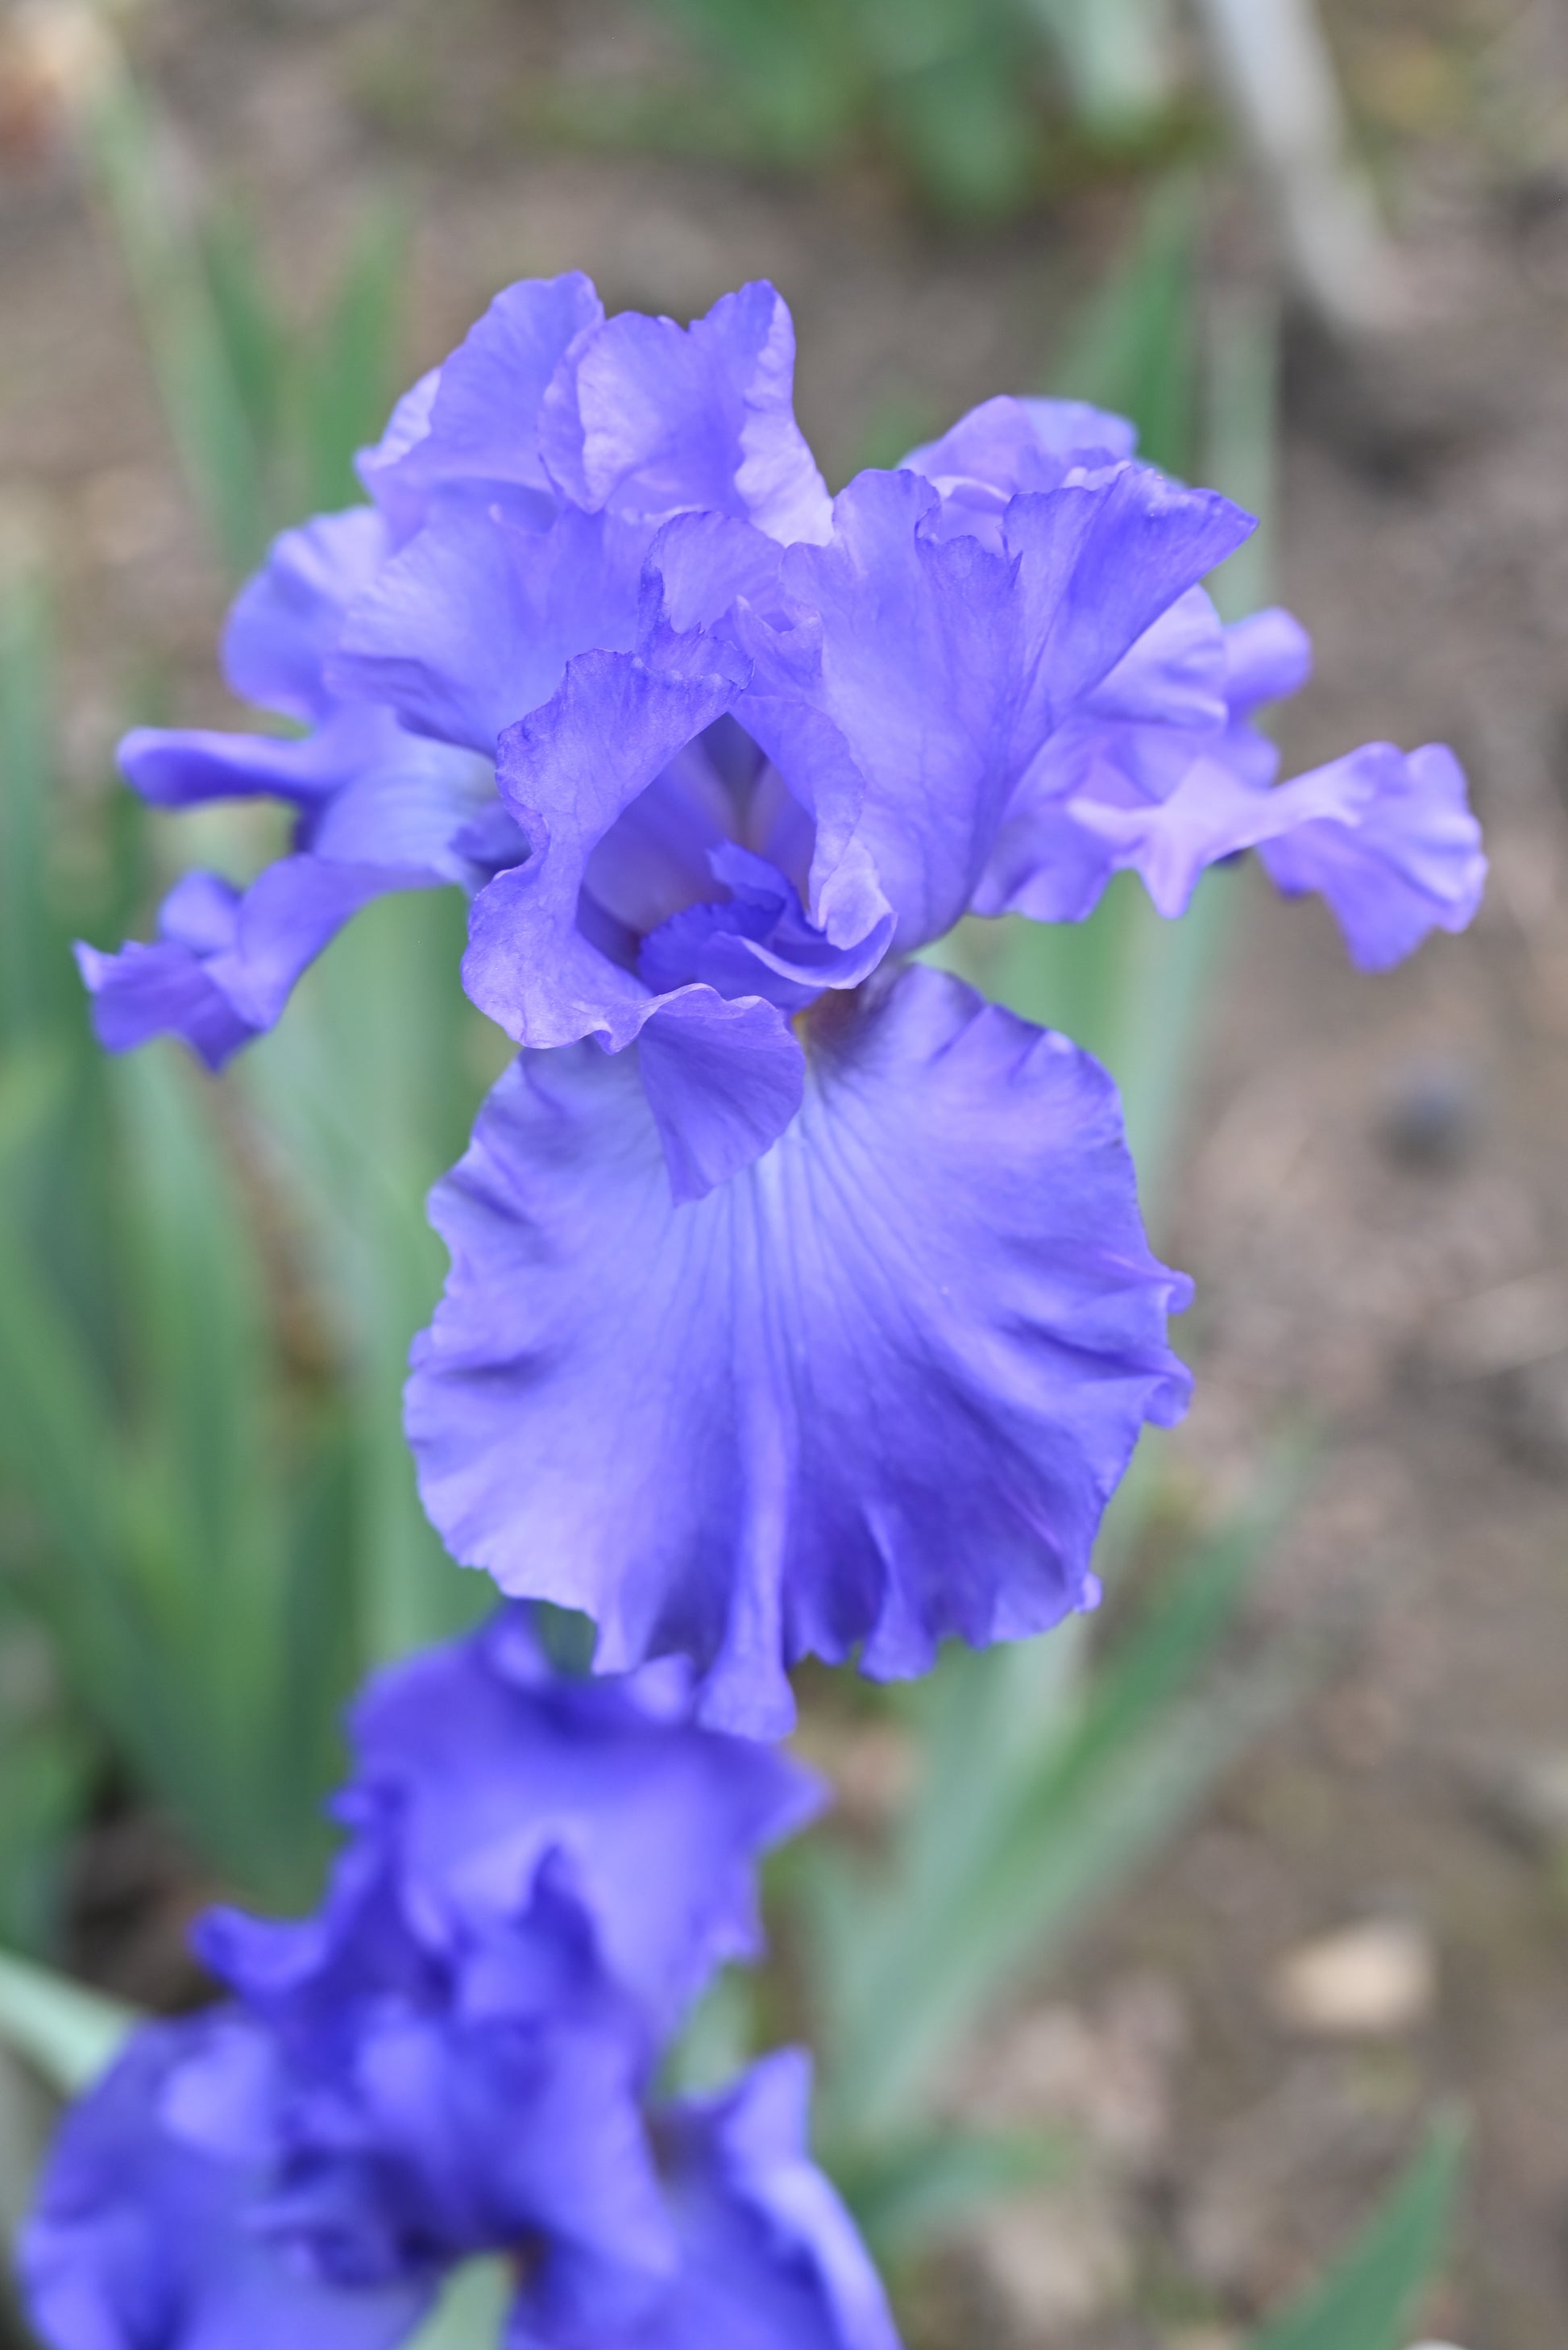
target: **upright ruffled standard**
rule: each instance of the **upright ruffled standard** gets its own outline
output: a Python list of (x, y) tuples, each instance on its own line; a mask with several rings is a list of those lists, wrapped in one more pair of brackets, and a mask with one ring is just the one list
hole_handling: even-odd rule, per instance
[(925, 1669), (944, 1634), (984, 1641), (1041, 1628), (1091, 1598), (1095, 1529), (1142, 1424), (1179, 1413), (1188, 1383), (1164, 1334), (1187, 1289), (1147, 1254), (1111, 1088), (1082, 1056), (907, 964), (967, 912), (1080, 920), (1123, 868), (1174, 917), (1208, 864), (1251, 848), (1284, 892), (1323, 895), (1359, 964), (1378, 969), (1474, 912), (1485, 864), (1452, 754), (1376, 744), (1281, 785), (1258, 711), (1305, 680), (1306, 639), (1283, 612), (1222, 628), (1201, 583), (1251, 527), (1233, 504), (1137, 463), (1126, 421), (1077, 403), (992, 399), (893, 472), (865, 472), (831, 500), (792, 414), (793, 328), (772, 287), (748, 286), (692, 325), (604, 311), (582, 276), (516, 286), (405, 400), (361, 469), (373, 505), (292, 534), (235, 613), (228, 660), (237, 687), (312, 730), (302, 738), (133, 737), (127, 769), (151, 797), (268, 789), (300, 808), (296, 850), (242, 893), (192, 877), (165, 907), (160, 943), (83, 960), (110, 1045), (174, 1025), (213, 1061), (274, 1018), (307, 957), (367, 894), (451, 878), (474, 895), (463, 984), (523, 1049), (434, 1207), (455, 1256), (445, 1299), (417, 1355), (408, 1411), (427, 1508), (459, 1558), (594, 1616), (605, 1669), (676, 1650), (701, 1668), (703, 1718), (753, 1731), (788, 1721), (787, 1666), (809, 1651), (897, 1674)]
[(722, 1961), (757, 1951), (753, 1868), (763, 1848), (801, 1825), (820, 1801), (815, 1783), (782, 1755), (692, 1725), (689, 1671), (665, 1664), (623, 1683), (564, 1681), (545, 1663), (523, 1613), (504, 1612), (472, 1638), (383, 1674), (356, 1711), (356, 1774), (339, 1806), (351, 1835), (320, 1912), (286, 1927), (216, 1912), (200, 1932), (202, 1952), (234, 1996), (202, 2015), (147, 2028), (64, 2124), (21, 2251), (35, 2322), (54, 2350), (155, 2343), (163, 2350), (394, 2350), (421, 2323), (451, 2268), (472, 2255), (504, 2255), (516, 2265), (510, 2350), (898, 2350), (882, 2290), (845, 2210), (807, 2152), (805, 2060), (788, 2050), (766, 2059), (714, 2099), (669, 2103), (650, 2097), (650, 2077), (670, 2033)]

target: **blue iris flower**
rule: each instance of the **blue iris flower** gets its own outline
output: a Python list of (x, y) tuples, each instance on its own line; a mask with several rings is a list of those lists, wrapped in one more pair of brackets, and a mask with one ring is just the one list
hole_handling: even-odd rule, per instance
[(1189, 1385), (1165, 1332), (1189, 1290), (1146, 1246), (1114, 1088), (1092, 1060), (911, 960), (967, 912), (1082, 920), (1117, 869), (1137, 870), (1162, 914), (1181, 912), (1204, 866), (1251, 847), (1282, 889), (1325, 898), (1358, 964), (1377, 969), (1474, 912), (1485, 864), (1452, 754), (1376, 744), (1282, 785), (1255, 712), (1304, 681), (1306, 639), (1283, 612), (1222, 628), (1200, 582), (1251, 527), (1237, 507), (1137, 463), (1126, 421), (1075, 402), (993, 399), (891, 472), (864, 472), (831, 500), (792, 415), (793, 328), (772, 287), (749, 286), (688, 328), (631, 313), (607, 319), (586, 279), (514, 286), (400, 408), (361, 468), (372, 504), (286, 537), (235, 615), (229, 668), (242, 689), (314, 730), (295, 740), (141, 733), (124, 754), (132, 782), (165, 803), (229, 790), (281, 792), (300, 808), (296, 850), (240, 896), (201, 876), (174, 892), (159, 944), (83, 959), (106, 1043), (177, 1027), (213, 1060), (277, 1016), (291, 983), (335, 925), (374, 889), (456, 878), (473, 894), (464, 985), (521, 1047), (432, 1210), (454, 1258), (445, 1297), (416, 1355), (407, 1411), (427, 1510), (454, 1554), (514, 1592), (587, 1610), (608, 1672), (674, 1651), (696, 1661), (703, 1721), (762, 1736), (788, 1727), (790, 1664), (810, 1652), (887, 1677), (924, 1671), (946, 1634), (980, 1643), (1040, 1631), (1096, 1597), (1089, 1557), (1103, 1511), (1144, 1424), (1179, 1417)]
[(507, 1610), (469, 1639), (391, 1669), (371, 1683), (352, 1722), (357, 1769), (337, 1809), (350, 1834), (322, 1909), (295, 1925), (213, 1912), (199, 1929), (199, 1948), (232, 1996), (213, 2011), (145, 2029), (63, 2126), (21, 2253), (35, 2322), (55, 2350), (378, 2350), (408, 2338), (454, 2263), (481, 2253), (511, 2259), (517, 2282), (505, 2341), (518, 2350), (897, 2350), (881, 2289), (841, 2204), (807, 2154), (805, 2059), (782, 2051), (709, 2100), (659, 2101), (649, 2081), (669, 2038), (721, 1962), (756, 1954), (755, 1860), (817, 1809), (821, 1790), (784, 1755), (694, 1725), (689, 1669), (667, 1661), (627, 1680), (563, 1681), (545, 1663), (523, 1611)]

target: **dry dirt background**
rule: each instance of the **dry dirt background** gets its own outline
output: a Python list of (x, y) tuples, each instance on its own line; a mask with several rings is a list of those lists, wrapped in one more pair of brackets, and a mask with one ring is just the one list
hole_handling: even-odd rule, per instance
[[(1568, 7), (1345, 0), (1334, 25), (1350, 93), (1398, 224), (1409, 277), (1408, 317), (1355, 359), (1294, 339), (1288, 370), (1282, 584), (1318, 641), (1320, 679), (1286, 723), (1286, 754), (1299, 766), (1370, 736), (1452, 740), (1472, 769), (1496, 877), (1476, 931), (1375, 982), (1348, 972), (1322, 910), (1255, 901), (1223, 988), (1168, 1247), (1199, 1282), (1191, 1334), (1200, 1399), (1181, 1446), (1207, 1478), (1238, 1482), (1280, 1420), (1306, 1406), (1327, 1428), (1325, 1460), (1266, 1603), (1279, 1616), (1336, 1609), (1343, 1661), (1320, 1693), (1265, 1744), (1067, 1973), (1008, 2020), (968, 2095), (992, 2112), (1077, 2115), (1096, 2151), (1071, 2193), (1004, 2210), (932, 2293), (931, 2338), (1084, 2350), (1205, 2349), (1302, 2274), (1381, 2184), (1435, 2093), (1459, 2092), (1477, 2123), (1464, 2243), (1441, 2324), (1473, 2350), (1559, 2350), (1568, 2324)], [(833, 479), (894, 414), (935, 424), (991, 390), (1034, 385), (1068, 304), (1120, 225), (1114, 192), (990, 239), (933, 234), (872, 174), (815, 189), (704, 163), (550, 150), (527, 137), (519, 93), (533, 75), (618, 72), (645, 34), (634, 6), (567, 2), (150, 0), (137, 34), (198, 166), (248, 191), (289, 282), (309, 291), (363, 194), (394, 178), (418, 218), (417, 359), (437, 354), (508, 278), (581, 265), (610, 303), (691, 315), (742, 276), (772, 275), (796, 308), (801, 414)], [(137, 665), (163, 664), (189, 716), (217, 709), (209, 650), (220, 591), (172, 477), (124, 293), (66, 166), (43, 159), (0, 186), (0, 515), (47, 528), (65, 582), (71, 762), (93, 775)], [(1385, 2027), (1354, 2037), (1282, 2020), (1279, 1964), (1303, 1942), (1370, 1925), (1347, 1955)]]

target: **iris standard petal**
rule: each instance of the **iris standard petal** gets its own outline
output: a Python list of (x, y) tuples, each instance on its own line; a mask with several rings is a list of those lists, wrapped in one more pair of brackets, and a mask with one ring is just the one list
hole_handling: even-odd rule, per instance
[(400, 405), (383, 442), (359, 457), (360, 478), (402, 542), (423, 524), (438, 496), (511, 497), (540, 525), (548, 520), (557, 503), (539, 452), (538, 414), (546, 387), (575, 338), (603, 321), (604, 311), (590, 280), (577, 271), (553, 278), (523, 280), (502, 292), (451, 356)]
[(898, 942), (909, 950), (942, 934), (971, 904), (1012, 796), (1056, 730), (1157, 621), (1251, 529), (1251, 520), (1214, 494), (1179, 490), (1144, 467), (1124, 466), (1044, 494), (1015, 497), (1005, 512), (1005, 553), (992, 552), (971, 536), (937, 536), (938, 493), (913, 473), (859, 475), (835, 503), (832, 542), (786, 551), (780, 582), (797, 616), (778, 623), (742, 605), (733, 628), (754, 673), (735, 711), (819, 823), (809, 908), (814, 921), (839, 939), (846, 846), (867, 863), (898, 922)]
[[(441, 1910), (441, 1885), (418, 1882), (398, 1817), (403, 1790), (384, 1779), (358, 1783), (340, 1809), (354, 1830), (320, 1913), (281, 1924), (219, 1909), (202, 1920), (197, 1945), (209, 1966), (240, 1995), (283, 2068), (272, 2118), (274, 2177), (257, 2221), (345, 2286), (439, 2269), (474, 2251), (547, 2246), (555, 2290), (619, 2309), (670, 2271), (670, 2246), (639, 2105), (659, 2044), (653, 2017), (605, 1972), (596, 1923), (561, 1846), (535, 1853), (507, 1884), (470, 1882)], [(450, 1792), (430, 1788), (431, 1807)]]
[(361, 506), (316, 518), (278, 536), (259, 573), (239, 592), (226, 625), (223, 649), (225, 674), (237, 695), (261, 707), (310, 724), (327, 713), (333, 699), (324, 687), (324, 666), (350, 599), (367, 585), (390, 548), (385, 523), (373, 507)]
[(505, 513), (467, 504), (440, 516), (386, 565), (349, 613), (330, 672), (339, 690), (383, 701), (413, 730), (493, 756), (500, 733), (545, 702), (559, 686), (569, 658), (591, 649), (628, 650), (636, 641), (639, 575), (652, 529), (612, 515), (567, 510), (542, 529), (527, 529)]
[(990, 399), (967, 414), (939, 440), (916, 448), (902, 460), (901, 467), (932, 482), (943, 494), (939, 535), (968, 531), (999, 552), (1002, 545), (1002, 517), (1012, 496), (1057, 488), (1073, 469), (1100, 470), (1133, 456), (1137, 430), (1125, 419), (1079, 401), (1002, 397)]
[(454, 1263), (433, 1326), (416, 1345), (407, 1417), (428, 1512), (457, 1556), (491, 1571), (504, 1588), (586, 1609), (597, 1622), (603, 1670), (671, 1650), (694, 1657), (706, 1677), (700, 1718), (752, 1734), (776, 1734), (793, 1719), (785, 1667), (808, 1651), (840, 1660), (858, 1643), (874, 1676), (921, 1672), (946, 1632), (980, 1643), (1042, 1630), (1095, 1595), (1088, 1561), (1099, 1518), (1145, 1420), (1179, 1417), (1189, 1380), (1166, 1343), (1166, 1317), (1189, 1292), (1147, 1253), (1114, 1087), (1085, 1055), (919, 968), (859, 999), (825, 998), (813, 1014), (803, 1112), (766, 1157), (695, 1205), (672, 1204), (656, 1130), (632, 1067), (588, 1050), (522, 1057), (489, 1099), (469, 1154), (431, 1202)]
[(781, 542), (826, 536), (830, 509), (828, 494), (792, 412), (794, 332), (787, 307), (773, 286), (757, 281), (721, 298), (709, 314), (684, 330), (670, 319), (625, 312), (581, 337), (557, 369), (544, 400), (540, 431), (545, 463), (561, 494), (581, 507), (659, 518), (687, 508), (742, 515)]

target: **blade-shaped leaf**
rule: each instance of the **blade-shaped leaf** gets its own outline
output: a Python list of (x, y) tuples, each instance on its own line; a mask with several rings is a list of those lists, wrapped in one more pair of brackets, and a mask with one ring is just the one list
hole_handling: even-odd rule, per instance
[(1253, 2337), (1248, 2350), (1403, 2350), (1421, 2295), (1432, 2279), (1443, 2253), (1458, 2188), (1464, 2146), (1463, 2126), (1450, 2116), (1435, 2123), (1417, 2156), (1377, 2212), (1316, 2284)]
[(983, 2134), (948, 2127), (939, 2134), (916, 2137), (872, 2153), (861, 2164), (838, 2171), (837, 2182), (877, 2259), (891, 2263), (927, 2248), (933, 2238), (994, 2199), (1068, 2174), (1074, 2164), (1074, 2148), (1062, 2135), (1041, 2130)]
[[(1052, 1708), (1027, 1771), (1007, 1759), (1002, 1769), (970, 1779), (967, 1804), (955, 1805), (943, 1773), (956, 1749), (940, 1737), (881, 1884), (856, 1889), (842, 1853), (825, 1849), (801, 1871), (802, 1896), (814, 1904), (819, 2002), (833, 2049), (825, 2124), (836, 2145), (877, 2138), (907, 2126), (930, 2091), (954, 2047), (1023, 1963), (1038, 1963), (1157, 1843), (1299, 1685), (1303, 1662), (1292, 1644), (1229, 1678), (1214, 1673), (1215, 1656), (1295, 1490), (1293, 1475), (1278, 1474), (1254, 1509), (1162, 1572), (1156, 1598), (1063, 1711)], [(977, 1660), (957, 1659), (961, 1724), (963, 1680), (985, 1681)]]
[(91, 1991), (54, 1970), (0, 1952), (0, 2038), (30, 2063), (61, 2095), (75, 2095), (91, 2084), (111, 2063), (140, 2019), (135, 2010)]

